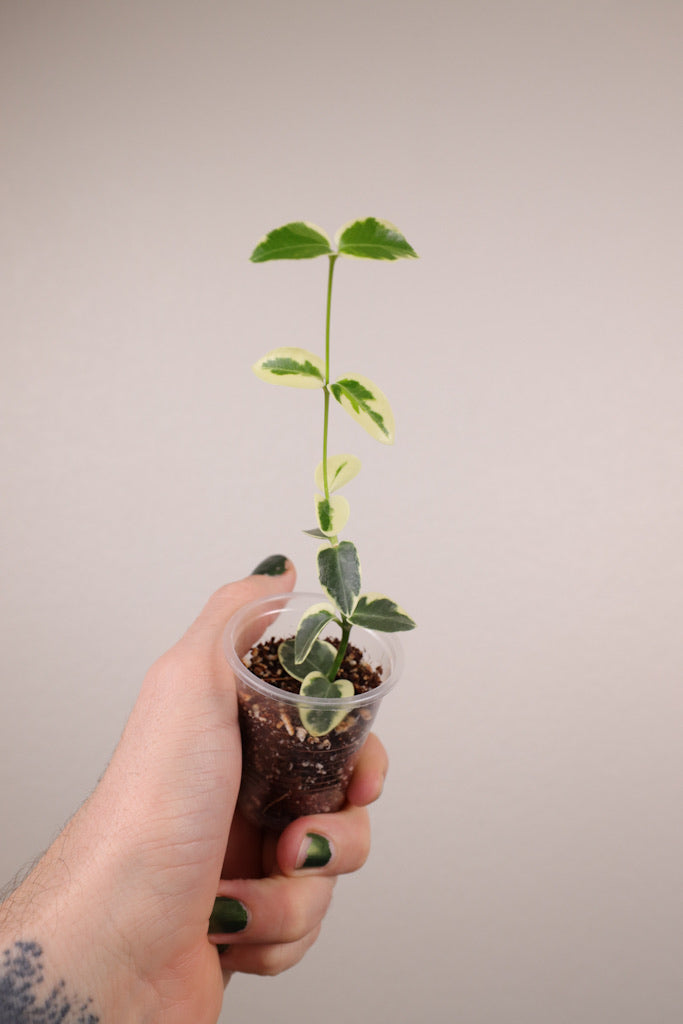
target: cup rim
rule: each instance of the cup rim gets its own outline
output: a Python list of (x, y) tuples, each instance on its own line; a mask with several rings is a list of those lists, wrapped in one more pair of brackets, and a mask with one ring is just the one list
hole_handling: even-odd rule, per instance
[(394, 687), (401, 673), (403, 665), (402, 646), (394, 634), (383, 633), (364, 627), (354, 626), (352, 636), (367, 635), (385, 649), (390, 660), (390, 668), (380, 685), (364, 693), (342, 698), (311, 697), (287, 691), (264, 681), (245, 666), (237, 653), (234, 641), (239, 629), (249, 617), (255, 614), (265, 614), (280, 605), (284, 608), (292, 601), (300, 600), (308, 605), (320, 601), (323, 596), (318, 592), (289, 591), (254, 600), (241, 607), (229, 620), (223, 635), (223, 647), (229, 666), (242, 682), (263, 696), (276, 699), (291, 705), (350, 711), (354, 709), (378, 702)]

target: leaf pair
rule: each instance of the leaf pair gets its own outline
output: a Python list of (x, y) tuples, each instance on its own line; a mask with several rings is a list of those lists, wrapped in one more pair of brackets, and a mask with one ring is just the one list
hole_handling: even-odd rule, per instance
[[(337, 652), (335, 647), (326, 641), (314, 640), (304, 661), (298, 662), (295, 657), (295, 642), (289, 640), (279, 644), (278, 655), (281, 665), (289, 675), (301, 682), (300, 693), (306, 696), (318, 698), (346, 698), (354, 695), (354, 687), (350, 681), (343, 679), (329, 680), (329, 674)], [(345, 709), (337, 710), (303, 706), (300, 710), (301, 723), (312, 736), (323, 736), (340, 724), (346, 713)]]
[(351, 257), (381, 260), (395, 260), (399, 258), (416, 258), (417, 254), (396, 227), (387, 221), (370, 217), (350, 222), (342, 227), (335, 236), (336, 251), (325, 232), (315, 225), (308, 222), (293, 222), (271, 231), (259, 242), (251, 256), (251, 262), (263, 262), (282, 259), (307, 259), (325, 255), (343, 255)]
[[(392, 444), (394, 437), (394, 418), (388, 399), (378, 386), (364, 376), (356, 375), (343, 378), (331, 384), (330, 391), (342, 407), (374, 438), (385, 444)], [(270, 351), (253, 365), (253, 372), (261, 379), (267, 382), (291, 387), (312, 389), (325, 387), (325, 366), (322, 359), (310, 351), (295, 347), (280, 347)]]
[[(321, 549), (318, 553), (318, 569), (321, 586), (332, 603), (317, 603), (306, 611), (299, 623), (294, 644), (294, 660), (299, 665), (307, 659), (320, 634), (327, 624), (333, 621), (340, 624), (344, 622), (383, 632), (405, 631), (414, 628), (415, 623), (398, 605), (385, 595), (370, 593), (361, 596), (361, 570), (357, 550), (351, 542), (343, 541), (337, 545)], [(317, 671), (322, 669), (316, 664)]]

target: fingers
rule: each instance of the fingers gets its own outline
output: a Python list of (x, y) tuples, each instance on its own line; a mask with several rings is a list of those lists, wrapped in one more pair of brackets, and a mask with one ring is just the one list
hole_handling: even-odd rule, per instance
[(315, 941), (331, 899), (334, 879), (317, 876), (294, 878), (273, 876), (257, 880), (234, 880), (221, 882), (209, 927), (209, 939), (221, 949), (222, 971), (274, 975), (296, 964)]
[(363, 747), (347, 792), (347, 802), (360, 807), (368, 805), (378, 799), (382, 792), (388, 769), (388, 758), (386, 750), (375, 734), (370, 734)]
[(293, 943), (256, 946), (228, 944), (219, 946), (220, 960), (224, 978), (228, 980), (234, 972), (267, 976), (274, 976), (296, 965), (317, 940), (321, 927), (320, 923), (315, 929), (298, 941)]

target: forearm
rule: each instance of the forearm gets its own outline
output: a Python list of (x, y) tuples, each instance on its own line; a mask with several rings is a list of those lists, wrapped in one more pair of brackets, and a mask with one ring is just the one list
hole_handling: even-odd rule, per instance
[(71, 821), (26, 878), (0, 906), (0, 1023), (5, 1024), (45, 1024), (48, 1020), (67, 1024), (100, 1024), (151, 1021), (156, 1019), (149, 993), (136, 977), (127, 959), (119, 936), (113, 934), (108, 906), (111, 898), (101, 871), (102, 865), (94, 850), (88, 858), (82, 856), (78, 825)]
[(8, 947), (0, 950), (0, 1020), (5, 1024), (39, 1024), (46, 1021), (59, 1021), (63, 1024), (100, 1024), (101, 1018), (91, 997), (72, 990), (66, 979), (54, 974), (45, 958), (43, 947), (36, 940), (17, 940)]

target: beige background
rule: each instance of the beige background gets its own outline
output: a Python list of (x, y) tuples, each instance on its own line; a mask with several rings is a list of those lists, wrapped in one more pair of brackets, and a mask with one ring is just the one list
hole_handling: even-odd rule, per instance
[(406, 678), (383, 707), (380, 731), (393, 757), (387, 792), (374, 812), (375, 848), (364, 872), (341, 881), (321, 941), (300, 967), (277, 980), (236, 978), (221, 1020), (500, 1024), (678, 1024), (682, 1018), (681, 553), (682, 216), (683, 6), (674, 0), (281, 2), (6, 0), (0, 9), (2, 271), (0, 275), (2, 518), (0, 879), (5, 880), (42, 848), (95, 783), (115, 744), (146, 666), (181, 633), (212, 590), (276, 550), (292, 555), (304, 585), (314, 584), (312, 542), (298, 531), (310, 523), (310, 472), (318, 456), (319, 407), (307, 394), (268, 388), (250, 375), (249, 364), (274, 344), (319, 345), (323, 313), (324, 263), (252, 266), (246, 258), (263, 231), (291, 219), (307, 218), (332, 231), (349, 218), (371, 214), (394, 220), (421, 254), (418, 264), (342, 264), (337, 275), (334, 329), (338, 366), (375, 377), (393, 399), (398, 443), (388, 451), (337, 416), (334, 446), (360, 454), (365, 471), (348, 492), (367, 585), (399, 598), (421, 623), (406, 642)]

